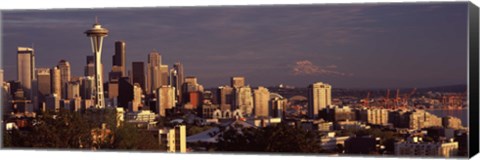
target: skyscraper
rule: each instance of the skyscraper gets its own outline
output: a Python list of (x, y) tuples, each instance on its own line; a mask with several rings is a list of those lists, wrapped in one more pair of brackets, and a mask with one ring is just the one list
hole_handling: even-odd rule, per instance
[(132, 62), (132, 84), (137, 83), (141, 86), (142, 90), (146, 90), (145, 81), (145, 69), (144, 62)]
[(235, 103), (237, 108), (241, 110), (241, 111), (244, 115), (249, 116), (252, 114), (253, 108), (253, 98), (250, 86), (245, 86), (235, 89)]
[(34, 75), (35, 62), (34, 55), (34, 51), (32, 48), (22, 47), (18, 47), (17, 50), (17, 78), (20, 83), (21, 87), (24, 91), (24, 93), (27, 99), (31, 99), (32, 89), (32, 80), (36, 78)]
[(57, 68), (59, 67), (55, 67), (51, 69), (51, 92), (52, 94), (56, 94), (57, 97), (62, 94), (61, 79), (60, 69)]
[(237, 88), (245, 86), (245, 79), (246, 78), (237, 76), (235, 77), (231, 77), (231, 85), (233, 88)]
[(161, 82), (160, 86), (167, 85), (168, 85), (169, 74), (168, 65), (161, 65), (160, 67), (161, 79), (160, 84)]
[(221, 86), (219, 87), (217, 92), (218, 96), (218, 104), (220, 105), (220, 109), (223, 111), (229, 110), (232, 111), (235, 109), (233, 107), (232, 109), (234, 97), (233, 88), (227, 85), (223, 86)]
[(133, 93), (134, 91), (133, 86), (130, 82), (129, 78), (125, 77), (121, 77), (119, 81), (119, 89), (118, 102), (118, 106), (123, 108), (126, 109), (129, 107), (129, 101), (130, 103), (133, 99)]
[(126, 45), (124, 41), (116, 41), (115, 44), (115, 53), (112, 58), (113, 58), (113, 66), (117, 66), (120, 67), (121, 77), (126, 76)]
[(161, 86), (161, 68), (160, 70), (161, 62), (161, 57), (160, 53), (156, 52), (157, 51), (153, 51), (148, 55), (147, 72), (147, 80), (146, 78), (147, 86), (146, 93), (150, 94), (154, 91)]
[(269, 103), (270, 93), (267, 88), (261, 86), (257, 88), (259, 89), (254, 90), (254, 97), (255, 115), (257, 117), (269, 117)]
[(94, 95), (94, 86), (95, 88), (94, 80), (93, 76), (85, 76), (80, 78), (80, 97), (83, 99), (93, 99)]
[(137, 112), (140, 106), (141, 107), (142, 105), (142, 94), (143, 96), (142, 90), (139, 84), (137, 83), (135, 83), (133, 87), (133, 99), (131, 103), (131, 107), (130, 111)]
[(84, 76), (89, 76), (94, 77), (95, 73), (94, 60), (94, 56), (88, 55), (90, 56), (87, 56), (85, 69), (84, 70)]
[(57, 66), (59, 68), (60, 72), (61, 79), (60, 79), (62, 94), (61, 98), (64, 99), (68, 98), (67, 97), (67, 92), (68, 82), (70, 82), (71, 76), (71, 69), (70, 64), (68, 61), (64, 60), (60, 60)]
[(159, 115), (163, 117), (167, 116), (166, 115), (165, 109), (172, 109), (175, 105), (175, 88), (171, 86), (165, 85), (159, 88), (157, 92), (158, 93), (157, 104), (157, 110)]
[(176, 94), (178, 102), (178, 103), (182, 103), (182, 91), (181, 89), (184, 83), (184, 71), (183, 64), (182, 64), (178, 62), (173, 65), (173, 68), (175, 71), (176, 76), (173, 78), (171, 77), (172, 80), (174, 80), (171, 85), (176, 88)]
[(328, 84), (320, 82), (317, 82), (308, 86), (308, 102), (309, 100), (308, 107), (308, 116), (311, 118), (318, 118), (318, 114), (319, 110), (323, 109), (330, 105), (331, 105), (331, 86)]
[(66, 99), (67, 99), (71, 100), (78, 96), (80, 96), (80, 85), (78, 81), (72, 81), (67, 83), (67, 95)]
[(36, 71), (38, 73), (36, 73), (38, 85), (38, 92), (37, 97), (38, 95), (38, 100), (37, 105), (39, 105), (45, 102), (45, 98), (50, 94), (51, 94), (51, 80), (50, 69), (48, 68), (37, 68)]

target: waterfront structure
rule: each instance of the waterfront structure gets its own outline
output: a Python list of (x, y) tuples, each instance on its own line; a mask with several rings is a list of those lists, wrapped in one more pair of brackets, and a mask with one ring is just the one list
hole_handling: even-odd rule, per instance
[(389, 121), (388, 118), (388, 116), (389, 114), (387, 109), (379, 109), (376, 108), (372, 109), (364, 109), (358, 110), (358, 120), (360, 120), (367, 123), (377, 125), (387, 125)]
[(308, 116), (311, 118), (318, 118), (319, 109), (320, 110), (321, 110), (325, 108), (330, 105), (331, 105), (331, 85), (321, 82), (316, 82), (308, 87)]
[(167, 85), (164, 85), (160, 87), (157, 92), (158, 93), (157, 104), (157, 109), (158, 113), (161, 117), (165, 117), (166, 115), (166, 110), (173, 109), (174, 106), (175, 108), (175, 88), (171, 86)]
[(102, 51), (103, 39), (108, 34), (108, 30), (104, 28), (102, 28), (100, 24), (97, 21), (90, 30), (85, 31), (85, 33), (91, 40), (92, 50), (95, 56), (95, 77), (94, 75), (95, 83), (95, 107), (98, 108), (103, 108), (105, 107), (105, 103), (103, 89), (103, 80), (102, 74), (103, 76), (101, 65), (101, 55)]
[(447, 116), (442, 118), (442, 123), (443, 127), (447, 128), (458, 129), (459, 129), (463, 128), (461, 119), (460, 119), (456, 117), (451, 116)]
[(269, 105), (270, 93), (267, 88), (261, 86), (257, 88), (259, 89), (254, 90), (254, 98), (255, 116), (258, 117), (269, 117)]
[(403, 119), (405, 119), (408, 125), (408, 128), (413, 129), (419, 129), (431, 127), (438, 127), (442, 126), (442, 118), (436, 116), (424, 110), (414, 110), (406, 113), (404, 116), (407, 116)]
[(406, 140), (408, 141), (399, 142), (395, 143), (394, 150), (395, 148), (395, 155), (400, 156), (435, 156), (448, 157), (457, 156), (458, 150), (458, 142), (451, 141), (445, 142), (423, 142), (421, 137), (411, 137)]
[(60, 71), (60, 74), (61, 94), (62, 92), (61, 97), (62, 99), (66, 99), (68, 98), (68, 94), (67, 90), (69, 81), (70, 83), (71, 77), (71, 69), (70, 64), (68, 61), (64, 60), (60, 60), (57, 66)]

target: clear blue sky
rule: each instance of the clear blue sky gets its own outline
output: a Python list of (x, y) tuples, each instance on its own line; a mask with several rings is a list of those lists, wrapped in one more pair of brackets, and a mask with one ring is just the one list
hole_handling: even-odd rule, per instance
[(105, 67), (105, 73), (110, 72), (115, 40), (125, 40), (127, 45), (127, 63), (130, 70), (132, 61), (146, 61), (148, 53), (156, 48), (162, 55), (163, 62), (171, 68), (174, 62), (182, 62), (187, 76), (197, 76), (201, 84), (210, 87), (228, 84), (230, 76), (245, 76), (248, 84), (255, 86), (272, 86), (282, 83), (302, 87), (316, 81), (322, 81), (343, 88), (423, 87), (459, 84), (466, 84), (467, 72), (467, 3), (463, 2), (450, 3), (386, 4), (363, 4), (275, 6), (207, 7), (113, 9), (2, 11), (3, 39), (3, 65), (6, 80), (16, 80), (16, 46), (35, 46), (37, 67), (54, 67), (62, 58), (70, 62), (73, 76), (82, 76), (87, 54), (91, 55), (90, 42), (83, 32), (91, 27), (97, 15), (101, 24), (110, 30), (109, 36), (105, 39), (102, 59)]

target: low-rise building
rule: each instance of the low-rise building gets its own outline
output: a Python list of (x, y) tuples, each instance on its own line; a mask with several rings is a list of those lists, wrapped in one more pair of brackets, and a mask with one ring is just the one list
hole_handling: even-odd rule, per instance
[(431, 156), (452, 157), (457, 156), (458, 148), (458, 142), (454, 142), (453, 140), (446, 142), (423, 142), (421, 138), (419, 137), (410, 137), (407, 141), (399, 142), (395, 143), (394, 150), (395, 148), (395, 155), (400, 156)]

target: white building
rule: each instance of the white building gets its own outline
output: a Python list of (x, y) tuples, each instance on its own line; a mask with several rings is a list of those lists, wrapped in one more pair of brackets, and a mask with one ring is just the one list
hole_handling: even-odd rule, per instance
[(308, 116), (311, 118), (317, 118), (319, 110), (323, 109), (330, 105), (331, 105), (331, 85), (321, 82), (316, 82), (308, 87), (308, 102), (309, 100), (308, 107)]
[(451, 141), (447, 142), (423, 142), (421, 138), (419, 137), (412, 137), (406, 141), (402, 142), (399, 142), (395, 143), (395, 155), (400, 156), (434, 156), (449, 157), (453, 157), (457, 156), (458, 148), (458, 142)]

